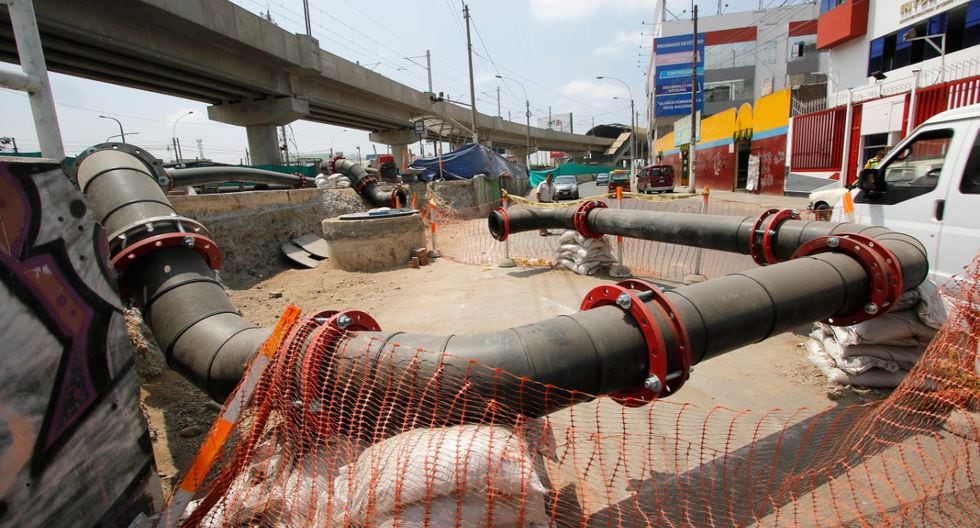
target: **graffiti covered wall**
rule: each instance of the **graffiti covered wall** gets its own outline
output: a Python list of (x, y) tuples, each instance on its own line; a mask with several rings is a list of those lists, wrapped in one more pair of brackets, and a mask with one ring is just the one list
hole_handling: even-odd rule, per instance
[(112, 268), (107, 261), (106, 234), (92, 219), (86, 204), (58, 164), (38, 159), (7, 158), (0, 163), (0, 295), (0, 353), (5, 368), (0, 373), (0, 526), (127, 526), (141, 513), (148, 514), (160, 509), (160, 489), (146, 424), (139, 408), (137, 375)]
[(759, 156), (759, 192), (763, 194), (783, 194), (786, 172), (786, 158), (787, 136), (789, 122), (791, 94), (788, 88), (758, 99), (754, 109), (751, 154)]

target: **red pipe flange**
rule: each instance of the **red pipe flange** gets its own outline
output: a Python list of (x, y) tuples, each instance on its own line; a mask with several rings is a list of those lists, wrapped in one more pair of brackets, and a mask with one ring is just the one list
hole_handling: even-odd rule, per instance
[(389, 197), (390, 204), (392, 208), (404, 208), (408, 206), (406, 204), (397, 203), (399, 202), (397, 194), (400, 189), (397, 187), (395, 187), (390, 194), (390, 199)]
[(309, 340), (310, 345), (304, 354), (300, 379), (300, 399), (304, 407), (302, 411), (309, 419), (308, 423), (315, 423), (316, 417), (320, 409), (311, 409), (310, 405), (315, 401), (320, 401), (322, 397), (321, 391), (326, 381), (326, 374), (327, 366), (323, 363), (339, 338), (347, 331), (381, 331), (380, 326), (371, 316), (364, 312), (356, 310), (342, 311), (322, 311), (316, 316), (326, 318), (325, 322), (316, 329)]
[(666, 342), (648, 307), (634, 292), (623, 286), (617, 284), (599, 286), (590, 291), (582, 301), (580, 309), (584, 311), (601, 306), (617, 306), (629, 313), (637, 324), (641, 331), (647, 346), (648, 364), (648, 379), (655, 376), (660, 384), (660, 390), (655, 391), (648, 388), (646, 383), (641, 387), (617, 392), (611, 395), (617, 402), (628, 407), (642, 406), (658, 398), (666, 390), (663, 382), (667, 373)]
[(628, 279), (617, 284), (631, 290), (651, 293), (653, 297), (647, 302), (652, 302), (661, 312), (664, 318), (670, 325), (673, 331), (680, 362), (681, 371), (679, 377), (666, 376), (666, 384), (668, 392), (675, 392), (680, 389), (690, 376), (691, 364), (691, 348), (690, 338), (685, 326), (680, 319), (677, 311), (673, 304), (660, 288), (649, 282), (638, 279)]
[(371, 177), (366, 177), (359, 180), (355, 186), (355, 191), (360, 194), (365, 187), (370, 184), (377, 183), (377, 180)]
[(510, 231), (509, 216), (506, 208), (502, 207), (495, 208), (495, 213), (499, 213), (502, 218), (503, 222), (504, 231), (502, 235), (498, 240), (502, 242), (507, 240)]
[(201, 234), (185, 232), (170, 232), (146, 238), (123, 248), (112, 257), (112, 263), (122, 275), (129, 265), (144, 255), (157, 250), (170, 247), (184, 247), (198, 251), (206, 261), (210, 269), (220, 269), (222, 257), (219, 248), (211, 239)]
[(774, 238), (780, 224), (786, 220), (792, 219), (796, 220), (800, 218), (798, 212), (788, 209), (783, 210), (773, 209), (767, 209), (761, 213), (754, 223), (749, 238), (749, 253), (756, 264), (763, 266), (775, 264), (779, 262), (773, 251)]
[(848, 233), (818, 238), (810, 241), (798, 248), (791, 259), (827, 252), (840, 252), (852, 257), (863, 267), (870, 281), (870, 298), (863, 308), (852, 313), (830, 318), (824, 322), (837, 326), (848, 326), (868, 320), (886, 312), (898, 299), (902, 292), (903, 275), (897, 259), (891, 251), (872, 238), (860, 234)]
[(778, 258), (774, 254), (773, 247), (774, 237), (777, 232), (779, 225), (786, 220), (799, 220), (800, 216), (796, 211), (788, 209), (778, 211), (774, 214), (768, 215), (765, 227), (763, 229), (761, 243), (763, 256), (767, 265), (775, 264), (779, 262)]
[(596, 239), (603, 237), (603, 233), (595, 233), (588, 229), (587, 222), (587, 218), (590, 211), (597, 208), (607, 208), (607, 204), (597, 200), (591, 200), (581, 203), (574, 213), (573, 222), (575, 230), (585, 238)]

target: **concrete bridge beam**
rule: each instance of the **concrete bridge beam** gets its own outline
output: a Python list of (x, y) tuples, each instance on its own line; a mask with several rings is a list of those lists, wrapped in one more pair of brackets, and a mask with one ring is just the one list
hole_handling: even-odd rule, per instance
[(213, 105), (208, 108), (209, 118), (215, 121), (245, 127), (253, 164), (281, 164), (282, 160), (276, 126), (285, 125), (309, 115), (309, 102), (293, 97), (284, 98), (270, 99)]

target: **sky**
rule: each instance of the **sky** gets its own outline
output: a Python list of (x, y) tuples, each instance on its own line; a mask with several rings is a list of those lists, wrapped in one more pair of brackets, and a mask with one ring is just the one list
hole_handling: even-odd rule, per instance
[[(530, 102), (532, 126), (549, 115), (572, 113), (574, 132), (583, 133), (595, 124), (630, 123), (630, 96), (635, 100), (641, 126), (645, 126), (644, 85), (652, 38), (655, 1), (649, 0), (470, 0), (474, 77), (479, 112), (496, 116), (498, 86), (500, 93), (500, 116), (523, 124), (525, 95)], [(309, 0), (311, 25), (321, 48), (418, 90), (428, 90), (425, 51), (431, 50), (433, 90), (468, 103), (469, 91), (465, 28), (460, 0)], [(119, 124), (105, 116), (120, 120), (129, 141), (165, 160), (172, 160), (171, 137), (179, 137), (184, 158), (202, 157), (233, 164), (245, 161), (247, 142), (244, 128), (207, 120), (207, 104), (59, 74), (49, 73), (66, 154), (74, 155), (119, 133)], [(363, 154), (387, 151), (387, 146), (369, 142), (368, 132), (299, 120), (289, 127), (291, 156), (342, 150), (353, 159), (359, 146)], [(21, 151), (39, 151), (27, 97), (24, 93), (0, 88), (0, 137), (14, 137)], [(277, 25), (295, 33), (305, 33), (302, 0), (233, 0), (236, 4), (256, 14), (268, 14)], [(690, 19), (691, 0), (667, 0), (668, 18)], [(761, 0), (723, 0), (723, 13), (758, 9)], [(719, 6), (716, 0), (698, 2), (701, 16), (715, 15)], [(797, 3), (803, 0), (762, 0), (763, 7)], [(14, 69), (18, 66), (0, 63), (0, 69)]]

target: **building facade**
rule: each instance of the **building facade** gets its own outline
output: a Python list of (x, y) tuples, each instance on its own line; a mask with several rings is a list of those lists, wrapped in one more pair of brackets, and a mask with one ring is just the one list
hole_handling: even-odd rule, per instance
[(817, 34), (817, 49), (826, 55), (828, 83), (825, 105), (793, 117), (788, 149), (788, 161), (791, 171), (786, 190), (803, 192), (831, 181), (854, 182), (859, 170), (875, 153), (896, 143), (924, 120), (941, 111), (980, 102), (980, 0), (821, 0)]
[[(691, 67), (695, 51), (691, 20), (663, 21), (656, 29), (647, 76), (648, 118), (651, 125), (649, 137), (653, 162), (674, 165), (676, 173), (684, 175), (680, 183), (686, 186), (691, 147), (691, 128), (697, 130), (694, 146), (696, 186), (727, 190), (741, 189), (774, 194), (783, 193), (785, 171), (785, 145), (793, 97), (806, 97), (807, 92), (823, 96), (826, 70), (825, 57), (817, 51), (819, 5), (807, 3), (780, 8), (702, 17), (698, 20), (697, 69)], [(696, 86), (700, 127), (691, 126), (691, 87)]]

